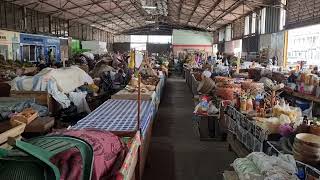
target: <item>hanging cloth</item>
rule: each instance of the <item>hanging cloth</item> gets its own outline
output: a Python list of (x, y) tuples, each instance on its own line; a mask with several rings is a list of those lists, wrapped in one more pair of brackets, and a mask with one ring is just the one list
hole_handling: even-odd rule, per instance
[(135, 53), (136, 52), (132, 51), (130, 52), (130, 56), (128, 64), (128, 68), (130, 69), (134, 69), (135, 65)]

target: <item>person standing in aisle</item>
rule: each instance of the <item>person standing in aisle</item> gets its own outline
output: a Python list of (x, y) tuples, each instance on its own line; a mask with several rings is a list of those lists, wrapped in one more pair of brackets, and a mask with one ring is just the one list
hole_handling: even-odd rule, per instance
[(54, 66), (55, 65), (54, 58), (54, 54), (52, 49), (49, 49), (48, 56), (49, 58), (49, 62), (47, 62), (51, 65), (49, 66)]

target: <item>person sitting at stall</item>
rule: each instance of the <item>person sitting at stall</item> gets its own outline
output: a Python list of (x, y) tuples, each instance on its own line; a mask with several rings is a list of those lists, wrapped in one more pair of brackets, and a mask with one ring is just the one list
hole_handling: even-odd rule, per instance
[(224, 66), (229, 66), (230, 64), (228, 57), (224, 56), (226, 57), (223, 57), (222, 62)]
[(121, 65), (122, 59), (122, 58), (119, 52), (116, 54), (114, 54), (113, 61), (112, 62), (112, 66), (113, 68), (117, 68), (119, 65), (120, 63)]
[(279, 65), (278, 64), (278, 58), (276, 54), (272, 59), (272, 64), (275, 66)]
[(47, 65), (44, 59), (40, 59), (40, 62), (37, 67), (39, 71), (40, 71), (45, 68), (47, 67)]

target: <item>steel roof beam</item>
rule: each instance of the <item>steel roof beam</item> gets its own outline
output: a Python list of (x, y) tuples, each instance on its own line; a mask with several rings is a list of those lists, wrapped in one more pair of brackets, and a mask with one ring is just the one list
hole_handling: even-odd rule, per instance
[[(114, 14), (114, 13), (111, 12), (113, 11), (108, 10), (102, 6), (98, 3), (97, 5), (96, 3), (96, 5), (104, 10), (108, 13), (109, 13), (120, 20), (124, 22), (130, 26), (133, 27), (135, 26), (132, 26), (132, 24), (125, 20), (121, 17), (119, 17), (119, 16)], [(93, 2), (94, 4), (94, 0), (90, 0)], [(124, 29), (126, 29), (125, 27)]]
[[(94, 5), (98, 3), (101, 3), (108, 0), (99, 0), (101, 1), (97, 1), (94, 3), (89, 3), (81, 5), (82, 7), (87, 6)], [(79, 8), (78, 6), (72, 6), (74, 7), (63, 8), (66, 10), (73, 10)], [(50, 11), (46, 13), (50, 14), (54, 14), (60, 11)], [(109, 9), (112, 10), (117, 9), (115, 8), (111, 8), (113, 9)], [(67, 0), (68, 4), (70, 1), (71, 0)]]
[(184, 1), (185, 0), (180, 0), (180, 2), (178, 10), (178, 22), (180, 23), (181, 16), (181, 12)]
[[(90, 13), (95, 14), (98, 18), (107, 20), (108, 21), (119, 26), (121, 29), (127, 29), (123, 27), (118, 24), (114, 23), (113, 21), (109, 20), (106, 19), (101, 17), (102, 16), (96, 15), (97, 14), (89, 10), (88, 11)], [(85, 10), (86, 12), (86, 9), (78, 5), (71, 1), (69, 1), (70, 3), (76, 6), (77, 6), (83, 10)], [(93, 21), (89, 20), (91, 21), (89, 22), (96, 23), (96, 21)], [(69, 12), (68, 10), (67, 12)]]
[(196, 0), (195, 4), (194, 5), (191, 13), (189, 17), (188, 18), (187, 22), (185, 23), (188, 24), (189, 23), (193, 15), (198, 7), (199, 4), (201, 0)]
[[(67, 11), (54, 5), (53, 5), (42, 0), (38, 0), (39, 2), (47, 5), (63, 12), (68, 13), (76, 17), (79, 17), (77, 14), (70, 12)], [(104, 25), (100, 24), (99, 25), (105, 28), (108, 28), (109, 30), (110, 32), (110, 30), (116, 32), (120, 31), (112, 28), (110, 28)], [(82, 18), (90, 22), (94, 22), (93, 21), (87, 18)]]
[(130, 0), (130, 2), (136, 9), (140, 14), (142, 17), (146, 17), (148, 15), (144, 9), (143, 10), (142, 5), (139, 0)]
[(216, 0), (214, 4), (212, 5), (210, 9), (201, 19), (197, 24), (196, 26), (200, 26), (198, 25), (201, 24), (201, 23), (208, 15), (212, 13), (212, 11), (214, 11), (216, 7), (220, 4), (222, 0)]
[(143, 25), (135, 18), (130, 14), (123, 9), (116, 1), (112, 0), (112, 1), (118, 8), (122, 10), (122, 12), (123, 12), (133, 19), (135, 21), (141, 26)]
[(221, 19), (234, 10), (240, 6), (245, 0), (238, 0), (235, 2), (230, 6), (222, 13), (210, 23), (206, 28), (208, 28), (215, 23)]

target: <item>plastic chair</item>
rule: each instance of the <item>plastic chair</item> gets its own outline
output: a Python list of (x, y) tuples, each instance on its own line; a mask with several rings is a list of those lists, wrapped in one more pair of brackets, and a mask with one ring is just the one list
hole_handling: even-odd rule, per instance
[[(31, 139), (26, 142), (18, 140), (12, 139), (8, 140), (9, 144), (16, 148), (7, 152), (0, 151), (0, 155), (4, 156), (0, 160), (0, 179), (5, 178), (1, 176), (5, 176), (8, 178), (11, 174), (10, 179), (28, 180), (32, 180), (39, 179), (41, 176), (39, 173), (41, 167), (42, 167), (42, 180), (44, 178), (49, 180), (53, 179), (58, 180), (60, 179), (60, 171), (50, 160), (53, 156), (59, 153), (75, 147), (80, 151), (82, 158), (83, 167), (82, 172), (82, 180), (89, 180), (91, 179), (93, 164), (93, 150), (90, 144), (81, 139), (69, 136), (45, 136)], [(26, 154), (30, 156), (27, 156), (20, 152), (26, 153)], [(20, 169), (20, 172), (17, 172), (16, 169)], [(43, 168), (45, 164), (47, 168)], [(21, 169), (20, 166), (25, 167)], [(19, 153), (16, 149), (20, 150)]]

